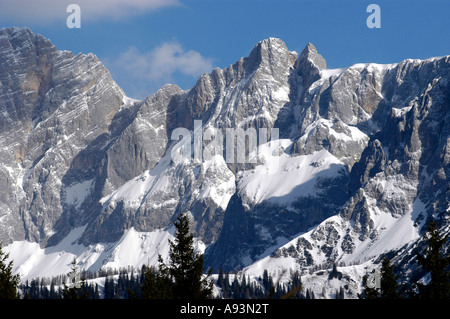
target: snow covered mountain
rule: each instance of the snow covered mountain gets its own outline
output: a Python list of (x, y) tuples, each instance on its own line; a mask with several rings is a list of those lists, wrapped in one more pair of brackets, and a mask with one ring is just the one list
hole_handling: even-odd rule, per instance
[[(259, 42), (248, 56), (227, 67), (202, 75), (194, 87), (185, 91), (174, 85), (167, 85), (141, 102), (127, 97), (95, 55), (58, 51), (48, 40), (26, 28), (0, 29), (0, 232), (0, 236), (23, 279), (67, 273), (74, 256), (82, 267), (89, 270), (156, 262), (156, 254), (168, 255), (167, 239), (174, 235), (172, 224), (179, 213), (190, 213), (198, 249), (205, 252), (206, 267), (228, 270), (242, 269), (256, 275), (267, 269), (276, 272), (285, 268), (305, 270), (320, 265), (363, 263), (389, 251), (398, 251), (404, 259), (418, 244), (427, 218), (433, 216), (445, 232), (449, 232), (450, 94), (450, 56), (382, 65), (370, 63), (358, 64), (342, 69), (326, 69), (326, 61), (310, 43), (300, 54), (288, 50), (282, 39), (270, 38)], [(230, 129), (246, 132), (249, 139), (244, 143), (245, 161), (225, 146), (239, 146), (239, 138), (228, 140)], [(184, 144), (183, 154), (178, 132), (190, 132), (193, 139)], [(184, 155), (180, 161), (174, 161), (174, 155)]]

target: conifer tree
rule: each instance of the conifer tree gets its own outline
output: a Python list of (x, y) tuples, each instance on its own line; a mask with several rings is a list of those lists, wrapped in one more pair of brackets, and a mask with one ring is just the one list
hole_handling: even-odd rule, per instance
[(143, 283), (141, 289), (142, 299), (170, 299), (174, 298), (173, 291), (173, 282), (170, 276), (168, 267), (164, 263), (161, 255), (158, 255), (158, 260), (159, 264), (158, 268), (154, 267), (147, 268), (144, 273)]
[(113, 299), (113, 298), (115, 294), (114, 290), (114, 286), (115, 286), (113, 278), (106, 277), (105, 279), (104, 290), (104, 299)]
[(144, 281), (141, 289), (142, 293), (142, 297), (150, 299), (154, 298), (163, 299), (169, 298), (180, 299), (204, 299), (212, 297), (213, 283), (207, 278), (203, 278), (203, 267), (204, 259), (203, 255), (195, 252), (193, 242), (193, 237), (190, 233), (188, 216), (184, 214), (180, 214), (174, 224), (176, 228), (175, 242), (169, 241), (170, 247), (169, 255), (170, 259), (169, 265), (166, 265), (159, 254), (158, 259), (159, 264), (158, 269), (148, 268), (144, 276)]
[(344, 290), (342, 286), (341, 286), (339, 290), (339, 293), (337, 295), (338, 299), (344, 299), (345, 297)]
[(219, 287), (223, 287), (224, 285), (224, 276), (222, 268), (219, 268), (217, 283), (218, 288)]
[(310, 293), (309, 289), (306, 289), (306, 295), (305, 299), (312, 299)]
[(292, 276), (291, 279), (291, 288), (290, 290), (285, 297), (286, 298), (300, 298), (301, 296), (301, 292), (303, 288), (300, 274), (298, 270), (296, 270)]
[(448, 235), (444, 237), (441, 236), (436, 222), (433, 220), (427, 224), (427, 233), (425, 237), (427, 241), (427, 246), (423, 255), (418, 254), (417, 256), (419, 264), (430, 272), (431, 280), (427, 286), (419, 286), (421, 298), (428, 299), (446, 299), (450, 298), (450, 275), (447, 268), (450, 266), (450, 256), (442, 256), (441, 250), (448, 239)]
[(396, 276), (394, 275), (393, 266), (390, 265), (389, 259), (385, 258), (382, 262), (381, 271), (381, 280), (380, 278), (381, 298), (384, 299), (398, 299), (399, 295), (398, 290), (399, 290)]
[(9, 258), (9, 254), (3, 252), (2, 242), (0, 245), (0, 299), (14, 299), (18, 298), (17, 292), (17, 288), (19, 284), (20, 279), (19, 275), (13, 275), (12, 272), (13, 262), (11, 261), (7, 262), (8, 258)]
[[(400, 298), (399, 289), (396, 276), (394, 275), (393, 266), (390, 265), (389, 259), (386, 258), (382, 261), (381, 270), (379, 273), (379, 287), (374, 287), (368, 284), (369, 279), (366, 275), (363, 279), (364, 291), (363, 298), (368, 299), (396, 299)], [(375, 277), (377, 272), (374, 270)], [(374, 281), (378, 280), (376, 277)]]
[(151, 268), (143, 268), (144, 275), (143, 276), (143, 283), (141, 289), (141, 297), (144, 299), (155, 299), (159, 296), (157, 296), (156, 281), (156, 271), (155, 271)]
[(70, 287), (64, 284), (64, 288), (62, 292), (64, 299), (89, 299), (89, 294), (87, 290), (86, 283), (84, 279), (79, 282), (80, 276), (77, 264), (76, 259), (74, 259), (71, 264), (71, 270), (68, 275), (71, 282), (71, 286)]
[(211, 281), (207, 278), (203, 278), (203, 268), (204, 258), (202, 254), (198, 254), (194, 251), (193, 240), (193, 236), (190, 232), (189, 227), (189, 220), (187, 214), (180, 214), (174, 224), (177, 230), (174, 242), (170, 241), (170, 260), (169, 273), (173, 283), (173, 297), (177, 299), (200, 299), (211, 298), (213, 286)]
[(363, 285), (364, 287), (363, 294), (358, 296), (361, 298), (366, 299), (379, 299), (380, 295), (380, 293), (379, 289), (368, 284), (369, 280), (370, 276), (369, 278), (366, 274), (363, 278)]

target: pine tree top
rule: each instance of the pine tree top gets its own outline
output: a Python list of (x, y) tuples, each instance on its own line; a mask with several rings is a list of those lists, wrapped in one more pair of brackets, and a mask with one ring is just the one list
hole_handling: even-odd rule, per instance
[(14, 275), (12, 270), (13, 268), (13, 262), (11, 261), (8, 262), (9, 254), (4, 252), (2, 243), (0, 243), (0, 299), (17, 299), (17, 287), (20, 281), (20, 277), (18, 274)]

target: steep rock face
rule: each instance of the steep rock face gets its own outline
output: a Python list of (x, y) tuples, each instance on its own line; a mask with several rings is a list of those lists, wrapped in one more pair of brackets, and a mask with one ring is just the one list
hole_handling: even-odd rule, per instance
[[(405, 61), (391, 65), (357, 64), (345, 69), (327, 69), (325, 60), (311, 43), (299, 54), (289, 51), (281, 39), (270, 38), (258, 43), (248, 56), (227, 67), (203, 75), (192, 89), (185, 91), (174, 85), (167, 85), (141, 102), (127, 98), (95, 55), (58, 51), (49, 41), (27, 29), (12, 28), (0, 30), (0, 166), (0, 240), (7, 242), (22, 240), (34, 241), (49, 246), (59, 244), (74, 228), (83, 226), (84, 232), (77, 240), (87, 246), (101, 242), (115, 242), (132, 227), (137, 231), (153, 231), (169, 227), (179, 213), (191, 214), (193, 234), (207, 245), (205, 257), (208, 267), (233, 270), (247, 266), (262, 258), (290, 258), (299, 267), (342, 261), (355, 262), (414, 241), (427, 217), (433, 214), (445, 225), (448, 217), (449, 135), (449, 57)], [(227, 129), (257, 133), (257, 147), (251, 148), (250, 136), (245, 144), (245, 162), (227, 161)], [(190, 133), (190, 140), (182, 147), (177, 132)], [(188, 154), (180, 162), (174, 161), (172, 154), (181, 154), (182, 149)], [(221, 134), (223, 145), (215, 146)], [(238, 137), (229, 145), (238, 146)], [(216, 129), (212, 137), (208, 129)]]
[[(108, 242), (116, 240), (122, 235), (124, 230), (134, 226), (138, 229), (142, 229), (133, 217), (136, 209), (136, 200), (133, 200), (130, 209), (121, 203), (118, 208), (114, 205), (102, 206), (102, 199), (114, 192), (129, 181), (139, 176), (142, 172), (153, 168), (160, 160), (165, 153), (168, 140), (165, 122), (167, 117), (166, 106), (172, 99), (180, 93), (181, 89), (175, 86), (165, 86), (153, 96), (141, 102), (136, 102), (119, 110), (113, 119), (108, 130), (77, 154), (73, 161), (69, 170), (62, 181), (79, 180), (82, 175), (89, 189), (82, 201), (77, 202), (80, 208), (89, 214), (78, 226), (88, 223), (83, 239), (83, 243), (102, 242)], [(72, 227), (68, 222), (78, 214), (79, 209), (69, 209), (64, 212), (68, 215), (60, 219), (56, 227), (64, 230), (52, 238), (51, 244), (56, 243), (63, 238)]]
[(61, 181), (69, 166), (71, 158), (100, 135), (107, 131), (115, 113), (123, 103), (124, 94), (112, 79), (108, 71), (93, 54), (75, 56), (71, 53), (58, 51), (49, 41), (25, 28), (1, 29), (0, 36), (0, 77), (2, 96), (0, 103), (1, 118), (0, 123), (2, 133), (0, 141), (2, 150), (1, 189), (5, 190), (0, 201), (2, 206), (2, 230), (0, 239), (6, 241), (24, 239), (41, 242), (46, 240), (54, 232), (53, 225), (60, 218), (66, 204), (77, 204), (77, 193), (68, 194), (68, 198), (60, 195)]
[[(279, 111), (289, 99), (289, 74), (295, 62), (296, 54), (287, 50), (286, 46), (281, 40), (271, 38), (261, 42), (253, 49), (248, 58), (243, 58), (236, 63), (223, 70), (217, 69), (210, 74), (203, 75), (192, 89), (186, 92), (175, 92), (161, 107), (160, 118), (156, 121), (161, 124), (165, 140), (160, 144), (166, 156), (154, 169), (146, 172), (144, 168), (133, 182), (126, 184), (114, 193), (114, 189), (104, 198), (102, 212), (86, 233), (85, 242), (116, 239), (123, 231), (132, 225), (139, 230), (149, 231), (169, 225), (181, 211), (193, 214), (193, 228), (198, 236), (207, 243), (214, 242), (218, 237), (222, 228), (224, 212), (231, 196), (235, 191), (235, 177), (233, 173), (243, 168), (247, 163), (225, 162), (225, 138), (221, 149), (215, 158), (199, 162), (192, 159), (179, 165), (172, 164), (169, 151), (176, 141), (169, 143), (174, 129), (181, 128), (190, 130), (193, 136), (194, 121), (202, 121), (202, 136), (208, 128), (215, 128), (221, 131), (224, 138), (228, 128), (258, 129), (262, 126), (270, 132)], [(133, 189), (133, 200), (129, 200), (129, 192), (125, 189)], [(108, 237), (111, 229), (117, 229), (114, 236)], [(106, 237), (95, 237), (91, 234), (105, 234)], [(146, 185), (137, 186), (139, 178)], [(154, 96), (161, 94), (169, 87), (165, 87)], [(209, 143), (205, 140), (200, 146), (206, 147)], [(149, 145), (156, 145), (153, 138)], [(147, 170), (153, 168), (148, 165)], [(130, 144), (126, 142), (125, 147)]]
[[(448, 206), (445, 199), (437, 200), (436, 195), (429, 192), (430, 180), (447, 179), (448, 175), (444, 173), (448, 166), (445, 161), (446, 147), (450, 133), (446, 121), (449, 115), (449, 89), (448, 82), (449, 60), (448, 57), (437, 60), (425, 61), (421, 63), (411, 61), (410, 66), (405, 68), (412, 70), (402, 78), (397, 78), (397, 83), (408, 83), (415, 82), (414, 92), (407, 90), (408, 96), (400, 96), (398, 92), (404, 92), (392, 82), (394, 93), (390, 99), (386, 99), (386, 104), (391, 106), (390, 110), (385, 119), (384, 126), (378, 134), (379, 140), (375, 139), (364, 152), (368, 154), (354, 167), (353, 176), (359, 176), (359, 188), (363, 189), (366, 195), (376, 200), (376, 205), (379, 209), (389, 212), (394, 216), (403, 216), (411, 207), (411, 203), (418, 199), (427, 205), (428, 214), (439, 214), (445, 211)], [(398, 70), (406, 67), (402, 62), (396, 69), (398, 76)], [(446, 191), (444, 186), (439, 193)], [(355, 187), (350, 182), (350, 188)]]
[[(298, 250), (289, 244), (273, 254), (277, 257), (297, 256), (299, 265), (305, 266), (316, 264), (361, 260), (400, 246), (416, 238), (426, 218), (432, 214), (442, 220), (448, 212), (448, 179), (446, 157), (449, 132), (445, 120), (449, 117), (448, 83), (449, 57), (424, 60), (409, 60), (396, 65), (356, 65), (344, 70), (319, 70), (323, 77), (314, 82), (298, 100), (302, 107), (299, 118), (303, 127), (292, 148), (292, 155), (309, 155), (324, 149), (340, 160), (348, 169), (349, 176), (329, 180), (328, 185), (335, 183), (336, 187), (321, 188), (325, 197), (316, 196), (305, 201), (300, 191), (297, 200), (291, 202), (286, 211), (291, 212), (298, 208), (310, 217), (304, 220), (298, 215), (288, 223), (283, 223), (284, 215), (275, 213), (280, 207), (275, 206), (265, 210), (257, 206), (246, 212), (244, 225), (253, 225), (252, 236), (245, 232), (239, 237), (237, 222), (222, 232), (223, 239), (207, 250), (207, 261), (232, 269), (241, 268), (266, 256), (270, 250), (295, 234), (287, 232), (293, 224), (298, 232), (305, 231), (315, 223), (320, 225), (301, 242), (320, 248), (316, 250), (303, 249), (304, 244), (297, 244)], [(274, 226), (264, 227), (264, 234), (253, 239), (264, 222), (258, 216), (268, 216), (267, 220), (281, 228), (276, 231), (266, 231)], [(226, 241), (241, 241), (239, 253), (227, 254)], [(338, 212), (337, 218), (319, 223)], [(346, 192), (340, 192), (339, 186), (348, 185)], [(389, 236), (395, 237), (387, 243)], [(260, 210), (265, 214), (257, 215)], [(395, 236), (396, 230), (401, 235)]]
[(424, 245), (419, 236), (425, 230), (424, 226), (431, 216), (438, 222), (444, 235), (449, 232), (448, 221), (449, 208), (448, 171), (448, 143), (450, 134), (448, 120), (450, 114), (449, 101), (449, 56), (421, 61), (413, 60), (403, 62), (390, 69), (383, 81), (383, 98), (371, 119), (371, 126), (378, 129), (372, 136), (359, 161), (354, 164), (351, 170), (348, 186), (350, 197), (342, 207), (338, 215), (332, 217), (321, 223), (317, 227), (280, 248), (273, 253), (267, 265), (294, 258), (295, 262), (293, 267), (304, 267), (320, 264), (331, 264), (341, 262), (361, 262), (371, 258), (380, 261), (377, 257), (384, 253), (389, 253), (404, 271), (414, 272), (418, 265), (414, 260), (415, 252)]

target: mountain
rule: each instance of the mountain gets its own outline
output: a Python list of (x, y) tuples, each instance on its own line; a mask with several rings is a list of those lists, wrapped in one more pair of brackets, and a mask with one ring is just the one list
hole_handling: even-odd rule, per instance
[(50, 41), (26, 28), (0, 29), (0, 236), (23, 278), (54, 275), (67, 272), (73, 258), (77, 257), (80, 266), (90, 270), (155, 262), (158, 252), (167, 255), (167, 239), (174, 235), (172, 224), (179, 213), (189, 213), (198, 250), (204, 251), (207, 269), (244, 270), (257, 276), (265, 268), (275, 272), (287, 267), (304, 271), (321, 265), (374, 263), (383, 253), (394, 252), (404, 268), (411, 264), (412, 252), (419, 247), (427, 218), (434, 217), (445, 232), (449, 231), (450, 96), (449, 92), (450, 56), (405, 61), (386, 65), (363, 63), (340, 69), (326, 69), (326, 61), (310, 42), (300, 54), (289, 50), (281, 39), (271, 38), (259, 42), (247, 56), (226, 68), (202, 75), (191, 90), (183, 90), (175, 85), (166, 85), (143, 101), (128, 98), (95, 55), (58, 51)]

